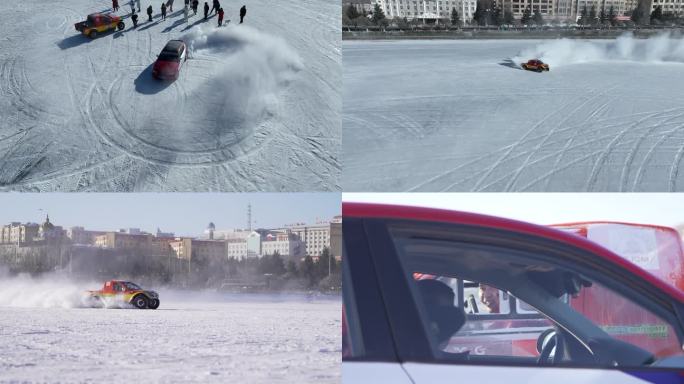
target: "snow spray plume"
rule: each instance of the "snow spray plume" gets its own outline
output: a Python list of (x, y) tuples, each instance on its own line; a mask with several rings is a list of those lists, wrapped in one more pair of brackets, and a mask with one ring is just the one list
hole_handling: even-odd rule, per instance
[(47, 308), (56, 307), (67, 308), (82, 307), (82, 300), (83, 288), (87, 284), (77, 284), (65, 277), (53, 274), (45, 275), (35, 278), (25, 274), (21, 274), (16, 276), (12, 276), (5, 271), (0, 271), (0, 306), (19, 307), (40, 307)]
[(521, 63), (533, 58), (537, 58), (549, 64), (551, 68), (567, 65), (580, 63), (614, 61), (626, 61), (652, 63), (657, 62), (679, 62), (684, 63), (684, 38), (667, 33), (663, 33), (646, 39), (638, 39), (629, 34), (625, 34), (612, 41), (594, 41), (563, 39), (543, 43), (533, 48), (524, 50), (515, 57), (511, 58), (515, 63)]
[(277, 113), (277, 93), (280, 87), (293, 80), (297, 72), (303, 70), (303, 64), (298, 54), (281, 38), (272, 36), (247, 26), (241, 26), (237, 28), (216, 28), (210, 27), (196, 28), (183, 37), (190, 49), (191, 57), (201, 57), (204, 52), (209, 53), (213, 56), (219, 56), (224, 63), (218, 73), (213, 75), (211, 81), (204, 84), (200, 94), (213, 95), (212, 99), (220, 104), (212, 107), (211, 113), (219, 113), (218, 120), (225, 122), (228, 127), (235, 128), (240, 126), (251, 127), (261, 119)]

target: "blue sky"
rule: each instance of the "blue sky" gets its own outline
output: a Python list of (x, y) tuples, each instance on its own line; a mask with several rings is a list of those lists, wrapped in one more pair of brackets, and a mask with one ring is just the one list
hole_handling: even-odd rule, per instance
[(549, 224), (578, 221), (594, 221), (599, 220), (632, 222), (644, 224), (653, 224), (673, 227), (684, 224), (684, 193), (436, 193), (394, 193), (378, 194), (346, 193), (342, 195), (344, 201), (361, 201), (381, 203), (411, 205), (449, 209), (480, 213), (526, 221), (538, 224)]
[(66, 228), (78, 225), (88, 229), (113, 230), (132, 227), (154, 232), (157, 228), (180, 235), (200, 235), (210, 222), (215, 222), (217, 229), (242, 228), (247, 227), (247, 204), (252, 204), (252, 217), (255, 227), (276, 227), (295, 222), (315, 223), (317, 219), (328, 220), (333, 216), (341, 214), (340, 193), (135, 193), (0, 193), (0, 225), (14, 221), (25, 222), (42, 222), (47, 212), (51, 221)]

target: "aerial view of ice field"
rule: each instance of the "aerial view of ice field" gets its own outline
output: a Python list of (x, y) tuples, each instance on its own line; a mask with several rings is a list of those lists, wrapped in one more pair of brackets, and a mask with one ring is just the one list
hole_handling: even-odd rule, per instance
[(340, 2), (333, 0), (303, 0), (292, 3), (273, 0), (223, 2), (220, 12), (204, 8), (205, 1), (198, 2), (196, 15), (191, 2), (186, 12), (183, 0), (167, 1), (162, 15), (162, 1), (135, 1), (135, 18), (128, 1), (118, 0), (118, 10), (110, 0), (2, 1), (0, 11), (0, 190), (37, 191), (240, 191), (340, 190), (340, 161), (341, 71)]
[(227, 294), (159, 290), (161, 305), (155, 310), (123, 307), (89, 308), (81, 302), (82, 290), (99, 287), (54, 277), (37, 279), (3, 276), (0, 282), (0, 382), (139, 382), (270, 383), (339, 383), (341, 375), (339, 363), (341, 341), (340, 296), (327, 297), (292, 294)]
[[(344, 41), (343, 46), (343, 118), (344, 188), (348, 191), (684, 191), (684, 106), (679, 95), (684, 83), (684, 39), (678, 35), (666, 33), (639, 40), (627, 34), (613, 40), (496, 40)], [(537, 59), (548, 65), (548, 71), (524, 70), (522, 64)]]

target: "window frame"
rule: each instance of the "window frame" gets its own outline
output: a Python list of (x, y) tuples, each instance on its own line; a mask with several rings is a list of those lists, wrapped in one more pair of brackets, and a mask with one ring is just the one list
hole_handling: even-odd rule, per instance
[[(427, 335), (406, 279), (408, 271), (404, 271), (395, 248), (389, 227), (396, 224), (405, 225), (414, 225), (418, 227), (434, 226), (451, 230), (450, 241), (459, 241), (472, 244), (494, 245), (533, 253), (540, 257), (540, 261), (555, 263), (559, 267), (577, 271), (606, 287), (618, 292), (667, 322), (675, 330), (681, 346), (684, 338), (684, 307), (681, 303), (675, 302), (657, 288), (648, 284), (630, 272), (588, 251), (566, 243), (530, 234), (522, 234), (506, 230), (449, 223), (437, 223), (406, 219), (389, 219), (367, 218), (362, 219), (372, 256), (377, 270), (382, 270), (383, 274), (377, 274), (378, 282), (385, 301), (391, 329), (397, 348), (397, 354), (400, 361), (475, 365), (503, 365), (496, 363), (472, 361), (462, 362), (452, 362), (436, 359), (429, 344)], [(665, 368), (639, 366), (630, 368), (661, 370)], [(604, 369), (608, 367), (584, 366), (593, 369)], [(550, 254), (540, 255), (541, 250), (550, 251)], [(563, 254), (563, 258), (553, 258), (559, 254)], [(615, 369), (626, 368), (621, 366)]]

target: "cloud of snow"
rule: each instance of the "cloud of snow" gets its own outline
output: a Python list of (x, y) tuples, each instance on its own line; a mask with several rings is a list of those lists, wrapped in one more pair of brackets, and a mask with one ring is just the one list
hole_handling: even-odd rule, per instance
[(212, 101), (219, 103), (210, 110), (220, 114), (214, 118), (226, 122), (226, 126), (250, 125), (259, 120), (266, 114), (277, 114), (277, 95), (278, 89), (294, 79), (297, 73), (304, 68), (301, 58), (282, 38), (270, 35), (245, 25), (217, 28), (207, 25), (193, 29), (182, 38), (188, 44), (190, 52), (190, 60), (210, 54), (212, 58), (219, 57), (223, 64), (218, 72), (212, 75), (211, 80), (202, 86), (201, 95), (212, 95)]
[(547, 63), (552, 67), (583, 63), (613, 61), (625, 61), (650, 63), (663, 62), (679, 62), (684, 63), (684, 37), (676, 36), (668, 32), (645, 39), (639, 39), (630, 34), (625, 34), (612, 41), (598, 41), (566, 39), (554, 40), (540, 44), (535, 47), (521, 51), (516, 57), (510, 58), (515, 63), (522, 63), (533, 58), (537, 58)]
[[(0, 306), (16, 307), (71, 308), (80, 307), (84, 305), (82, 301), (84, 290), (89, 285), (78, 284), (65, 277), (54, 274), (50, 274), (39, 277), (32, 277), (26, 274), (12, 276), (5, 270), (0, 270)], [(89, 289), (95, 289), (95, 286)]]

